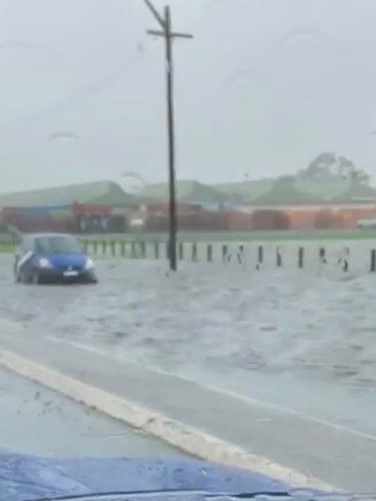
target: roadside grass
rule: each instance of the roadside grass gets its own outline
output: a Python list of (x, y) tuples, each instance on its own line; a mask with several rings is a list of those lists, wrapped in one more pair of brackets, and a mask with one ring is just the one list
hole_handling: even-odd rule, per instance
[[(199, 232), (183, 231), (178, 233), (178, 242), (228, 243), (235, 242), (240, 243), (263, 242), (277, 242), (281, 243), (291, 241), (341, 241), (345, 242), (376, 239), (376, 229), (355, 229), (353, 230), (329, 230), (293, 231), (289, 230), (281, 231), (263, 231), (235, 232), (229, 231), (213, 232), (203, 231)], [(160, 243), (168, 241), (168, 232), (155, 232), (153, 233), (128, 233), (120, 234), (80, 235), (79, 237), (82, 243), (88, 242), (92, 243), (96, 242), (98, 246), (104, 246), (105, 242), (124, 243), (140, 242), (151, 243)], [(16, 245), (8, 235), (3, 235), (0, 239), (0, 253), (11, 253), (15, 251)]]

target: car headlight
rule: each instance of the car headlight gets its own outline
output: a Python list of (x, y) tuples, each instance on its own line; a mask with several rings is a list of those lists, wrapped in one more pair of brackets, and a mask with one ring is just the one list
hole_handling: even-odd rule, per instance
[(95, 264), (92, 259), (88, 257), (86, 260), (85, 267), (86, 270), (93, 270), (95, 268)]
[(51, 265), (50, 261), (46, 258), (40, 258), (38, 262), (39, 266), (42, 268), (50, 268), (51, 266)]

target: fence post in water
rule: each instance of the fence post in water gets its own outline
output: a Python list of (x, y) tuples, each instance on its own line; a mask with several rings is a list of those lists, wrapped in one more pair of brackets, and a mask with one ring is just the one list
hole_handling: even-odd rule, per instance
[(213, 249), (211, 244), (208, 244), (207, 247), (207, 262), (212, 262), (213, 258), (213, 253), (212, 251)]
[(372, 248), (371, 253), (370, 271), (371, 272), (373, 273), (376, 272), (376, 250)]
[(227, 260), (228, 251), (228, 247), (225, 243), (223, 246), (222, 244), (222, 261), (224, 264)]
[(257, 269), (259, 269), (261, 264), (263, 264), (263, 247), (260, 245), (258, 248), (258, 253), (257, 262), (257, 266), (256, 264)]
[(136, 250), (135, 243), (133, 240), (131, 243), (131, 257), (132, 259), (136, 258)]
[(116, 256), (116, 243), (115, 241), (111, 241), (110, 245), (111, 249), (111, 256), (114, 257)]
[(120, 252), (121, 256), (124, 257), (126, 253), (125, 250), (125, 242), (123, 241), (121, 241), (121, 245)]
[(349, 268), (349, 262), (350, 250), (347, 246), (344, 250), (343, 264), (342, 271), (347, 272), (348, 272)]
[(145, 259), (146, 257), (146, 245), (144, 241), (141, 241), (139, 245), (140, 245), (140, 248), (141, 258)]
[(107, 249), (107, 242), (106, 240), (102, 240), (102, 254), (105, 255), (106, 255)]
[(277, 267), (282, 267), (282, 258), (281, 254), (280, 249), (278, 246), (276, 249), (276, 263)]
[(319, 259), (322, 264), (327, 264), (326, 255), (326, 251), (324, 247), (321, 247), (319, 250)]
[(343, 253), (338, 259), (337, 263), (340, 265), (343, 272), (348, 272), (349, 268), (349, 258), (350, 252), (349, 248), (344, 248)]
[(154, 242), (154, 256), (156, 260), (159, 260), (160, 255), (159, 252), (159, 244), (158, 242)]
[(198, 244), (194, 243), (192, 245), (192, 261), (197, 261), (197, 245)]
[(240, 245), (238, 251), (237, 256), (239, 265), (245, 263), (245, 256), (244, 245)]
[(180, 241), (178, 250), (179, 260), (183, 260), (184, 258), (184, 245), (182, 241), (181, 243)]
[(298, 268), (302, 269), (304, 266), (304, 249), (303, 247), (299, 247), (298, 252)]

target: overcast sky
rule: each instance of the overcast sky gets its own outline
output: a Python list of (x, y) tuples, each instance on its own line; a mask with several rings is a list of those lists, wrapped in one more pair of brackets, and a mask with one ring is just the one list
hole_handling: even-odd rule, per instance
[[(179, 178), (215, 182), (276, 175), (302, 168), (316, 155), (327, 149), (348, 156), (360, 167), (368, 169), (376, 180), (376, 100), (376, 0), (170, 0), (176, 30), (193, 33), (194, 40), (180, 40), (175, 43), (177, 168)], [(145, 34), (145, 29), (158, 27), (142, 0), (0, 0), (0, 132), (1, 192), (29, 188), (100, 179), (119, 180), (122, 172), (137, 171), (150, 182), (166, 179), (166, 134), (163, 42)], [(48, 140), (55, 131), (69, 131), (78, 137)], [(154, 0), (155, 5), (162, 9), (164, 1)]]

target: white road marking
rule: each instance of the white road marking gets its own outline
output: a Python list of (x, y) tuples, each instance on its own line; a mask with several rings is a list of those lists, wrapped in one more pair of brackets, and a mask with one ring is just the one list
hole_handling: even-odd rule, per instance
[(14, 352), (0, 348), (0, 364), (8, 369), (34, 381), (38, 382), (75, 400), (92, 407), (116, 419), (127, 423), (134, 427), (142, 430), (186, 452), (202, 459), (256, 471), (296, 486), (305, 487), (312, 487), (328, 491), (340, 492), (342, 490), (321, 480), (293, 469), (274, 462), (268, 458), (250, 453), (235, 445), (210, 434), (135, 403), (66, 375), (46, 366), (41, 365), (23, 357)]

